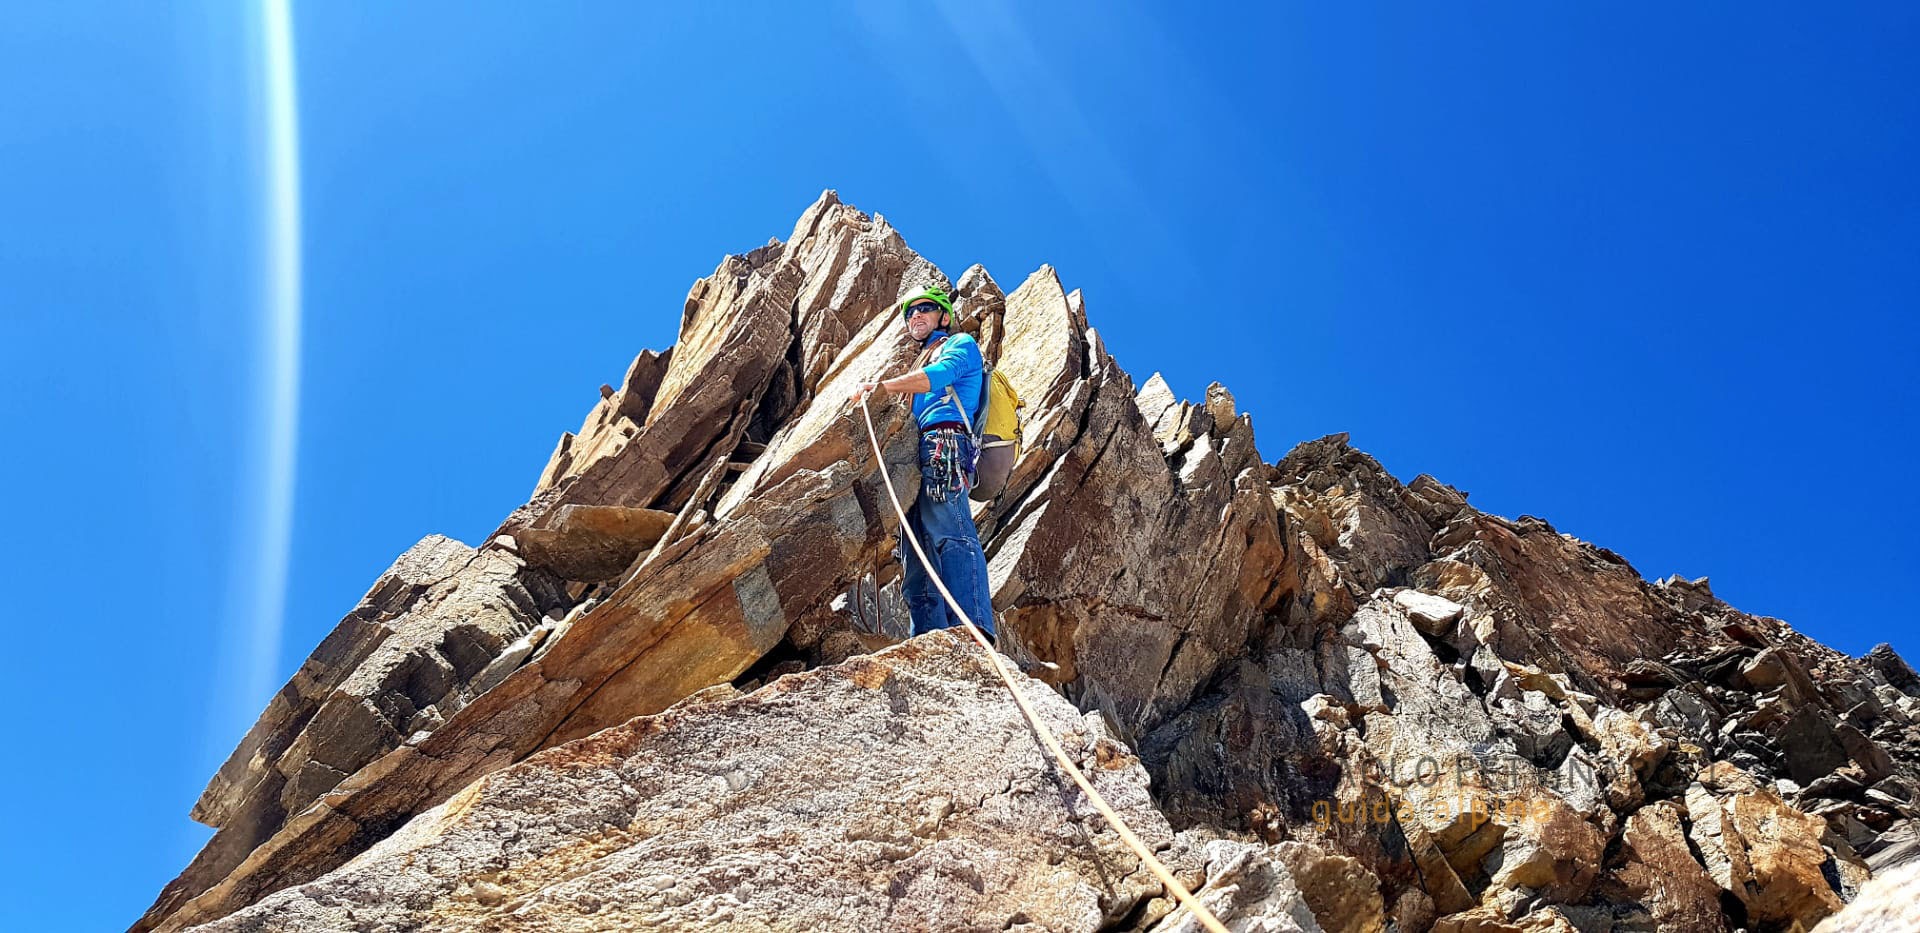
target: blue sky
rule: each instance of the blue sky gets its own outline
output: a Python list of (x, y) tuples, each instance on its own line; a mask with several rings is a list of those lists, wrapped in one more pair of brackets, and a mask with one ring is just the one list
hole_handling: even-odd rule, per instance
[[(1390, 16), (1339, 3), (1171, 10), (1130, 5), (772, 5), (671, 12), (640, 4), (579, 4), (540, 12), (452, 3), (305, 4), (293, 13), (302, 225), (297, 420), (275, 414), (271, 283), (263, 17), (251, 5), (192, 3), (11, 6), (0, 18), (0, 363), (11, 525), (0, 554), (16, 602), (5, 692), (15, 839), (0, 860), (14, 892), (0, 908), (10, 927), (97, 929), (130, 923), (207, 837), (185, 811), (266, 698), (400, 550), (431, 531), (473, 542), (526, 496), (552, 447), (641, 348), (670, 345), (686, 288), (724, 256), (784, 235), (822, 188), (886, 217), (952, 275), (979, 260), (1010, 288), (1044, 261), (1086, 294), (1094, 324), (1138, 380), (1158, 369), (1187, 398), (1219, 379), (1250, 412), (1269, 460), (1302, 440), (1341, 430), (1403, 480), (1428, 471), (1499, 515), (1533, 514), (1626, 556), (1647, 577), (1710, 575), (1720, 596), (1855, 654), (1884, 639), (1920, 659), (1903, 595), (1914, 590), (1916, 286), (1920, 286), (1920, 11), (1908, 3), (1813, 9), (1787, 4), (1401, 8)], [(276, 585), (271, 490), (292, 481), (284, 594)], [(272, 469), (271, 432), (294, 428), (293, 472)], [(285, 606), (276, 650), (252, 664), (249, 647)]]

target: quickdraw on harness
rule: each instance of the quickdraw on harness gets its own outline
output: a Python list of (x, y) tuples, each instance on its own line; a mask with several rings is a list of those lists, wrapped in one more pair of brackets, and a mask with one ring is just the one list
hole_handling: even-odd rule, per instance
[(923, 464), (923, 491), (936, 502), (943, 502), (955, 495), (965, 496), (971, 488), (978, 454), (970, 436), (950, 428), (942, 428), (923, 433), (923, 443), (930, 441), (932, 448)]

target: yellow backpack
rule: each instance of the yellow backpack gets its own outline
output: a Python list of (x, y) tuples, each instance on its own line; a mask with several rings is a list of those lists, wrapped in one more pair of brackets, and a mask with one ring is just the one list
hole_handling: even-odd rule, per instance
[[(967, 423), (979, 452), (970, 499), (981, 502), (991, 501), (1004, 489), (1018, 455), (1022, 437), (1021, 411), (1025, 403), (1006, 376), (992, 366), (983, 364), (982, 389), (979, 424)], [(968, 421), (965, 409), (950, 384), (945, 390), (964, 420)]]

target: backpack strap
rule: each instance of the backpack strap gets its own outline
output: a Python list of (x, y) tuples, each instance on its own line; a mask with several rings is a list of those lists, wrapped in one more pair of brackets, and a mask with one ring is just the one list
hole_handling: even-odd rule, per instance
[(980, 437), (975, 431), (970, 419), (967, 414), (963, 405), (958, 398), (951, 384), (945, 389), (945, 394), (959, 412), (962, 422), (969, 434), (977, 441)]
[(914, 365), (916, 369), (925, 367), (931, 360), (933, 356), (949, 337), (944, 335), (936, 342), (922, 349), (916, 358)]

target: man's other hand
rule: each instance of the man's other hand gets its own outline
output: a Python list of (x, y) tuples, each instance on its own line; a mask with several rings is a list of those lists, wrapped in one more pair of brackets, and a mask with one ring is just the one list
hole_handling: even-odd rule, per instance
[(884, 395), (886, 390), (882, 382), (861, 382), (856, 384), (852, 397), (853, 404), (859, 405), (870, 395)]

